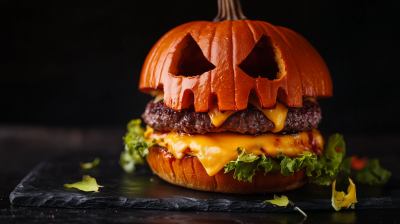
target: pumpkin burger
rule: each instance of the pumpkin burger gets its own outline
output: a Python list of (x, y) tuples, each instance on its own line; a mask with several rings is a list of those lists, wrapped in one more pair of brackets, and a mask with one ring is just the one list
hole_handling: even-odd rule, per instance
[[(145, 156), (150, 167), (159, 177), (173, 184), (198, 190), (242, 194), (248, 194), (285, 191), (295, 189), (324, 174), (324, 163), (318, 161), (318, 156), (323, 154), (324, 140), (316, 128), (321, 120), (321, 108), (315, 99), (332, 96), (332, 84), (329, 72), (322, 58), (306, 39), (290, 29), (272, 25), (266, 22), (247, 20), (243, 15), (238, 1), (228, 0), (219, 0), (219, 13), (213, 22), (202, 21), (186, 23), (171, 30), (158, 41), (147, 56), (141, 74), (139, 86), (140, 91), (154, 95), (155, 99), (149, 102), (142, 117), (148, 126), (145, 132), (140, 129), (140, 121), (133, 121), (128, 126), (129, 131), (125, 139), (127, 151), (122, 154), (121, 161), (139, 161), (141, 156)], [(132, 170), (132, 162), (125, 162), (126, 167)], [(138, 143), (141, 137), (144, 141)]]

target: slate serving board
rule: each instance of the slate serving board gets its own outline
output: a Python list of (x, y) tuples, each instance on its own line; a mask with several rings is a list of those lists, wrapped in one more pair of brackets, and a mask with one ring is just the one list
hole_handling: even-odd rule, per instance
[[(79, 166), (79, 161), (93, 161), (93, 157), (72, 156), (39, 164), (22, 180), (10, 195), (11, 204), (23, 206), (38, 206), (68, 208), (135, 208), (148, 209), (171, 210), (218, 211), (241, 212), (293, 212), (293, 206), (280, 207), (267, 203), (261, 204), (265, 200), (273, 198), (273, 194), (249, 195), (238, 195), (204, 192), (184, 188), (172, 185), (162, 180), (153, 174), (147, 165), (138, 166), (135, 174), (126, 174), (119, 165), (117, 157), (100, 157), (101, 161), (98, 167), (92, 170), (82, 170)], [(400, 209), (400, 181), (392, 178), (385, 186), (372, 186), (357, 184), (357, 203), (354, 209)], [(309, 184), (293, 191), (282, 193), (304, 211), (334, 211), (331, 205), (331, 187)], [(70, 189), (62, 186), (66, 183), (80, 182), (84, 173), (96, 178), (99, 185), (104, 186), (99, 192), (83, 192), (76, 189)], [(347, 186), (337, 186), (337, 190), (346, 190)]]

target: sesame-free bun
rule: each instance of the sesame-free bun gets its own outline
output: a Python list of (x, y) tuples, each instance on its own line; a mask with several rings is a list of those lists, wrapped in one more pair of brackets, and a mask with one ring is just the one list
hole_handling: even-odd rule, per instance
[(219, 171), (215, 176), (209, 176), (200, 161), (195, 157), (186, 155), (183, 159), (177, 159), (164, 148), (157, 146), (153, 146), (149, 148), (149, 154), (147, 158), (147, 162), (155, 174), (156, 174), (162, 179), (172, 184), (197, 190), (216, 192), (235, 194), (247, 194), (274, 193), (292, 190), (300, 187), (309, 181), (305, 168), (303, 168), (299, 171), (288, 177), (283, 178), (280, 172), (269, 172), (264, 177), (264, 170), (260, 166), (260, 170), (253, 176), (252, 182), (244, 182), (233, 178), (234, 170), (224, 174), (224, 170)]

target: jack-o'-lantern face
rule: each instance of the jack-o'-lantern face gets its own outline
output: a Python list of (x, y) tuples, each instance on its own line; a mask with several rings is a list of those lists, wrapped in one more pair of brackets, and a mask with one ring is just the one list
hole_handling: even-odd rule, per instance
[(293, 107), (298, 107), (302, 106), (303, 97), (326, 97), (332, 95), (332, 84), (329, 72), (323, 60), (315, 49), (302, 36), (287, 28), (274, 26), (266, 22), (246, 20), (229, 20), (220, 22), (190, 22), (177, 27), (167, 33), (157, 42), (148, 55), (144, 64), (140, 80), (139, 89), (146, 92), (156, 89), (164, 90), (164, 104), (177, 112), (194, 104), (196, 112), (207, 112), (214, 98), (218, 98), (219, 111), (234, 110), (243, 110), (247, 108), (249, 93), (257, 95), (263, 108), (273, 107), (276, 103), (277, 98), (288, 106)]

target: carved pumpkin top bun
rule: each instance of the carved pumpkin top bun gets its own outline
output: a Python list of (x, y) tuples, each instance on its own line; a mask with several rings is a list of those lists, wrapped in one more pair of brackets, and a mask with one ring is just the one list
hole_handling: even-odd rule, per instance
[(303, 97), (327, 97), (332, 96), (332, 83), (330, 74), (325, 63), (319, 54), (305, 38), (290, 29), (272, 25), (266, 22), (247, 20), (228, 20), (220, 22), (197, 21), (181, 25), (166, 33), (155, 45), (146, 58), (141, 74), (139, 86), (140, 91), (149, 93), (155, 89), (164, 90), (164, 102), (167, 107), (177, 111), (187, 108), (194, 103), (195, 112), (207, 112), (214, 99), (218, 99), (219, 111), (243, 110), (247, 108), (249, 95), (253, 93), (257, 96), (263, 108), (267, 108), (275, 106), (277, 98), (289, 107), (302, 107)]

